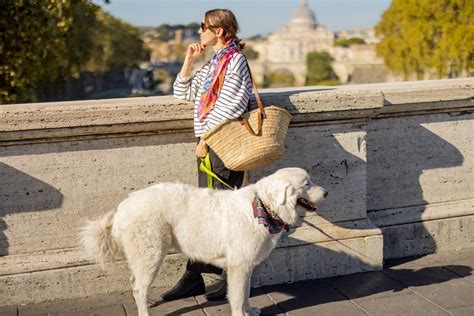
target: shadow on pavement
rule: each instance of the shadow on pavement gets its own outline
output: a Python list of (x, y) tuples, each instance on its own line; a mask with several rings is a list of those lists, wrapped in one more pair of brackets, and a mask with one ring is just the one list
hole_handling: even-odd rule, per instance
[[(274, 315), (278, 313), (283, 313), (324, 304), (373, 296), (388, 296), (392, 293), (403, 291), (408, 287), (417, 287), (433, 285), (468, 276), (472, 274), (472, 268), (468, 266), (454, 265), (425, 267), (418, 269), (389, 269), (382, 271), (361, 273), (339, 277), (328, 278), (317, 280), (297, 282), (290, 284), (268, 286), (252, 289), (251, 298), (269, 294), (278, 305), (268, 305), (261, 309), (263, 315)], [(189, 306), (181, 308), (166, 315), (182, 315), (193, 311), (227, 304), (227, 302), (206, 302), (200, 305)], [(163, 301), (158, 301), (157, 306), (163, 304)]]

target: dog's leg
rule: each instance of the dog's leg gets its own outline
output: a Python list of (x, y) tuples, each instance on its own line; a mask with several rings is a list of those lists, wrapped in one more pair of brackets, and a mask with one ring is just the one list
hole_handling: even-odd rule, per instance
[(251, 271), (246, 281), (246, 286), (245, 288), (246, 290), (244, 298), (244, 309), (248, 315), (257, 316), (261, 314), (261, 313), (260, 309), (253, 307), (252, 308), (249, 302), (249, 301), (251, 286), (251, 277), (253, 269), (251, 269)]
[(252, 271), (249, 266), (240, 266), (236, 267), (229, 267), (227, 272), (228, 274), (228, 297), (232, 312), (232, 316), (236, 316), (249, 315), (256, 316), (260, 314), (260, 310), (251, 308), (248, 302), (249, 288), (250, 279)]
[(131, 279), (133, 280), (133, 295), (138, 311), (139, 316), (148, 316), (148, 307), (147, 296), (150, 286), (154, 279), (163, 261), (164, 257), (163, 253), (154, 249), (150, 249), (144, 254), (137, 257), (133, 257), (133, 260), (128, 260), (130, 269), (133, 275)]
[[(160, 234), (143, 234), (144, 230), (146, 233), (145, 224), (136, 229), (127, 231), (123, 236), (123, 245), (124, 251), (130, 270), (132, 274), (131, 281), (133, 281), (133, 294), (137, 307), (139, 316), (149, 316), (148, 310), (147, 297), (148, 291), (167, 253), (171, 239), (170, 235)], [(157, 224), (155, 228), (158, 232), (166, 231)]]

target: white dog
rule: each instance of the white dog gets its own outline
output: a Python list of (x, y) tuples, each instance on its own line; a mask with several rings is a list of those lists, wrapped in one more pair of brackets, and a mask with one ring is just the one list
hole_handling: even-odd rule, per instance
[(285, 168), (252, 184), (238, 190), (213, 190), (176, 183), (161, 183), (130, 194), (117, 208), (96, 221), (88, 223), (82, 230), (81, 240), (84, 251), (100, 263), (125, 256), (132, 274), (133, 294), (140, 316), (148, 315), (147, 300), (147, 292), (169, 249), (173, 245), (191, 259), (211, 264), (227, 270), (228, 282), (228, 296), (233, 316), (244, 315), (259, 315), (261, 311), (249, 305), (250, 280), (254, 267), (264, 260), (275, 246), (281, 234), (281, 229), (294, 224), (307, 210), (316, 211), (315, 203), (323, 199), (327, 194), (326, 190), (312, 184), (306, 171), (299, 168)]

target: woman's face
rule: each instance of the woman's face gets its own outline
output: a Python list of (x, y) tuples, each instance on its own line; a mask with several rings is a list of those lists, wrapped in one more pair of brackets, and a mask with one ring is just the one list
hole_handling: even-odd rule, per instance
[(214, 28), (207, 22), (202, 22), (200, 28), (198, 32), (200, 34), (201, 44), (205, 46), (213, 46), (217, 44), (218, 40), (217, 32), (218, 28)]

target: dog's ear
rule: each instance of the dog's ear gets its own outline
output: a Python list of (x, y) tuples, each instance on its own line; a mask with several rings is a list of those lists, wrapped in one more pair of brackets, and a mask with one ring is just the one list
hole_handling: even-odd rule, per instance
[(273, 195), (274, 193), (275, 200), (275, 204), (279, 206), (285, 204), (287, 198), (292, 194), (294, 190), (293, 186), (289, 183), (285, 181), (279, 180), (281, 181), (276, 181), (272, 183)]
[(280, 218), (286, 223), (292, 225), (297, 222), (298, 215), (295, 211), (297, 196), (296, 198), (295, 189), (292, 184), (282, 179), (276, 179), (273, 177), (263, 179), (257, 182), (257, 186), (258, 194), (264, 203), (266, 205), (270, 207), (270, 209), (277, 213)]

